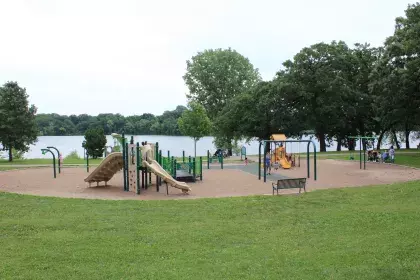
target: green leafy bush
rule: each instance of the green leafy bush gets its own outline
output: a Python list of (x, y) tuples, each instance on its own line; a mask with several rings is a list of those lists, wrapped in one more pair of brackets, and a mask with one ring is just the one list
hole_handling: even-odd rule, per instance
[(65, 158), (66, 160), (73, 159), (81, 159), (81, 158), (78, 154), (76, 150), (74, 150), (70, 152)]
[(85, 140), (82, 146), (86, 149), (89, 156), (94, 158), (95, 159), (102, 156), (104, 154), (105, 146), (107, 142), (106, 137), (102, 128), (91, 128), (86, 131), (85, 136)]

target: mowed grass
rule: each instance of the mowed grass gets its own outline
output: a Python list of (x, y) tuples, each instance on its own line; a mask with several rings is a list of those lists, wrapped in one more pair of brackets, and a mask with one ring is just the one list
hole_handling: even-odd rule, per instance
[(0, 279), (358, 279), (418, 279), (420, 272), (420, 182), (411, 182), (386, 186), (341, 189), (317, 191), (298, 196), (265, 196), (213, 199), (155, 201), (112, 201), (50, 198), (0, 193)]
[(0, 164), (0, 171), (5, 171), (19, 169), (18, 167), (6, 166), (8, 167), (2, 166)]
[[(418, 152), (407, 153), (401, 152), (396, 152), (395, 157), (395, 161), (394, 163), (396, 164), (420, 168), (420, 151)], [(341, 155), (334, 154), (336, 155), (321, 154), (320, 158), (323, 159), (333, 159), (346, 160), (350, 160), (350, 155), (351, 154), (348, 153)], [(354, 152), (354, 161), (359, 161), (360, 157), (358, 152)], [(362, 162), (363, 160), (363, 153), (362, 155)], [(366, 162), (367, 160), (367, 154), (366, 156)]]

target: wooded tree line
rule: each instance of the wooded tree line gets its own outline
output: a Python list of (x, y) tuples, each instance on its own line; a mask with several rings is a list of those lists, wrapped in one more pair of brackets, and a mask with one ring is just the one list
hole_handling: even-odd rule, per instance
[(406, 148), (409, 148), (409, 138), (413, 131), (419, 131), (420, 124), (420, 4), (409, 5), (405, 12), (406, 16), (397, 18), (393, 35), (386, 39), (382, 47), (372, 47), (367, 43), (350, 46), (342, 41), (334, 41), (330, 43), (318, 43), (304, 48), (291, 59), (285, 61), (273, 80), (269, 81), (262, 81), (257, 71), (248, 60), (233, 50), (207, 50), (198, 54), (187, 62), (187, 73), (184, 78), (190, 91), (188, 98), (202, 104), (207, 110), (214, 126), (214, 133), (220, 145), (230, 148), (233, 139), (248, 138), (268, 139), (272, 133), (284, 133), (290, 136), (301, 136), (309, 131), (313, 132), (319, 141), (321, 151), (325, 151), (329, 142), (336, 139), (339, 151), (342, 145), (354, 150), (354, 143), (348, 136), (376, 136), (380, 139), (376, 144), (379, 148), (384, 135), (388, 134), (397, 139), (397, 132), (403, 131)]
[(132, 116), (125, 117), (120, 114), (100, 114), (96, 116), (91, 116), (86, 114), (78, 115), (70, 115), (70, 116), (54, 114), (40, 114), (36, 115), (36, 121), (39, 131), (39, 136), (46, 135), (54, 136), (69, 135), (84, 135), (87, 130), (93, 128), (102, 128), (107, 135), (114, 133), (122, 133), (138, 135), (181, 135), (177, 121), (178, 119), (187, 108), (183, 106), (177, 106), (175, 110), (169, 111), (165, 111), (162, 115), (158, 116), (148, 113)]

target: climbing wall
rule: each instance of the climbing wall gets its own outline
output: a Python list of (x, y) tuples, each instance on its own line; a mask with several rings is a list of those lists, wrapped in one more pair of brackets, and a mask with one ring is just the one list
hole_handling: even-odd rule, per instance
[(135, 192), (137, 187), (137, 180), (136, 167), (137, 159), (136, 148), (136, 144), (128, 144), (128, 180), (129, 190)]

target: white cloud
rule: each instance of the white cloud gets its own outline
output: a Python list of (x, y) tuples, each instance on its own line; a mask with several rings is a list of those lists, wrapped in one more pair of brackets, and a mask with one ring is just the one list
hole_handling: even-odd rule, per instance
[(0, 0), (0, 32), (1, 36), (0, 53), (0, 83), (10, 80), (16, 80), (27, 89), (33, 103), (37, 105), (40, 112), (55, 112), (63, 114), (82, 113), (118, 112), (125, 115), (144, 112), (161, 113), (165, 110), (173, 110), (177, 104), (186, 104), (186, 88), (182, 79), (185, 69), (185, 61), (198, 52), (206, 48), (231, 47), (248, 57), (267, 80), (273, 77), (283, 61), (291, 57), (303, 47), (321, 41), (344, 40), (350, 44), (357, 42), (370, 42), (375, 45), (381, 44), (393, 31), (395, 17), (403, 14), (407, 4), (400, 0), (381, 1), (377, 0), (340, 1), (336, 0), (301, 1), (271, 0), (212, 0), (146, 1), (124, 0), (117, 1), (89, 0), (58, 1), (52, 0)]

